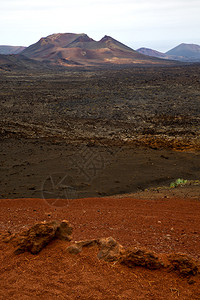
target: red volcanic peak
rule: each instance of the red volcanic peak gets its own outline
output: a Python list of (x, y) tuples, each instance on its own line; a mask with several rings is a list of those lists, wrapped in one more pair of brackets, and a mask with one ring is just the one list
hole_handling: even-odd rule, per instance
[(86, 34), (82, 33), (81, 34), (67, 33), (58, 34), (54, 34), (41, 39), (36, 43), (30, 46), (23, 51), (23, 55), (35, 60), (44, 61), (48, 61), (54, 64), (58, 64), (66, 66), (71, 65), (77, 65), (91, 66), (103, 64), (122, 64), (126, 65), (135, 64), (160, 64), (164, 62), (159, 60), (155, 58), (149, 57), (145, 55), (140, 54), (129, 47), (118, 41), (109, 36), (105, 35), (100, 41), (96, 41), (91, 38)]

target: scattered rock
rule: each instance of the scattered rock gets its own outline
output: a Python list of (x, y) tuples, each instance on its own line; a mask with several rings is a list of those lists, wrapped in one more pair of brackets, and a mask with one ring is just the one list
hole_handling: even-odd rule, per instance
[(71, 236), (73, 231), (73, 227), (70, 225), (68, 221), (65, 220), (61, 222), (60, 223), (56, 231), (55, 236), (57, 238), (61, 240), (65, 240), (70, 241), (71, 239), (70, 235)]
[(136, 266), (141, 266), (150, 269), (159, 269), (163, 267), (163, 264), (159, 259), (154, 253), (139, 249), (135, 249), (131, 250), (126, 250), (126, 252), (122, 255), (120, 259), (120, 263), (132, 268)]
[(75, 244), (71, 245), (67, 248), (67, 251), (72, 254), (77, 254), (81, 252), (84, 246), (85, 247), (90, 247), (97, 246), (99, 249), (99, 253), (98, 251), (97, 257), (106, 261), (114, 261), (118, 260), (119, 256), (123, 253), (124, 249), (116, 240), (111, 237), (107, 237), (109, 238), (104, 238), (92, 240), (90, 240), (75, 242)]
[(87, 241), (83, 241), (75, 242), (75, 244), (73, 244), (67, 248), (67, 251), (72, 254), (77, 254), (81, 252), (83, 247), (90, 247), (94, 246), (98, 244), (98, 240), (85, 240)]
[(99, 259), (103, 259), (106, 261), (114, 261), (118, 260), (119, 256), (124, 253), (124, 249), (122, 245), (119, 244), (116, 240), (111, 237), (107, 237), (109, 238), (105, 238), (99, 239), (98, 243), (99, 243), (100, 250), (97, 256), (98, 256)]
[(98, 239), (94, 239), (90, 240), (87, 240), (83, 241), (75, 242), (76, 245), (82, 248), (85, 247), (91, 247), (97, 245), (98, 245), (99, 241)]
[(51, 221), (53, 222), (45, 222), (39, 223), (35, 225), (29, 229), (21, 233), (17, 234), (16, 235), (14, 239), (14, 243), (17, 247), (15, 251), (15, 254), (19, 254), (24, 252), (27, 251), (33, 253), (31, 254), (36, 254), (40, 252), (43, 248), (53, 240), (57, 238), (58, 239), (69, 241), (71, 240), (72, 228), (68, 221), (64, 221), (60, 222), (56, 221)]
[(185, 254), (172, 254), (168, 256), (168, 259), (172, 265), (172, 269), (173, 269), (178, 272), (181, 276), (185, 277), (189, 276), (193, 276), (197, 275), (198, 271), (198, 267), (196, 262)]
[(77, 246), (79, 245), (74, 244), (70, 246), (67, 248), (67, 251), (71, 254), (75, 254), (75, 255), (81, 252), (82, 251), (82, 247)]

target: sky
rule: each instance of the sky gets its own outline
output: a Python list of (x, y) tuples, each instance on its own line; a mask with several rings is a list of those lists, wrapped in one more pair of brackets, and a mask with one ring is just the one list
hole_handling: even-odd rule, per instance
[(105, 35), (109, 35), (132, 48), (137, 49), (141, 47), (145, 47), (155, 49), (159, 51), (165, 52), (183, 42), (188, 43), (200, 44), (200, 0), (94, 0), (75, 0), (71, 1), (67, 0), (0, 0), (0, 45), (7, 45), (28, 46), (36, 42), (42, 37), (55, 33), (63, 33), (67, 32), (76, 33), (85, 33), (95, 40), (99, 40)]

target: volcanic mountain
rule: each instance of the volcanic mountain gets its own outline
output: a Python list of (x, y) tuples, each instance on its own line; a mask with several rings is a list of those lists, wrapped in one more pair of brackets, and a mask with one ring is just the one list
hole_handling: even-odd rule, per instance
[(163, 60), (156, 59), (139, 53), (109, 36), (105, 36), (99, 41), (94, 40), (85, 34), (64, 33), (62, 34), (54, 34), (41, 39), (36, 43), (25, 49), (22, 53), (25, 56), (29, 58), (41, 61), (46, 61), (65, 66), (89, 66), (107, 64), (126, 64), (124, 65), (133, 64), (163, 64)]
[(140, 48), (136, 50), (138, 52), (145, 55), (149, 56), (163, 59), (168, 60), (172, 60), (189, 62), (190, 60), (182, 56), (170, 55), (169, 55), (165, 53), (159, 52), (159, 51), (148, 48), (143, 48), (145, 47), (141, 48)]
[(26, 47), (20, 46), (14, 46), (0, 45), (0, 54), (8, 55), (11, 54), (18, 54), (22, 52)]
[(142, 54), (158, 58), (160, 58), (168, 60), (175, 60), (185, 62), (199, 62), (200, 60), (200, 46), (192, 44), (182, 44), (172, 49), (165, 53), (160, 52), (152, 49), (146, 48), (140, 48), (136, 50), (138, 52)]
[(148, 48), (143, 47), (136, 50), (136, 51), (142, 54), (149, 56), (160, 58), (165, 59), (169, 59), (169, 56), (168, 56), (164, 53)]
[(172, 49), (165, 53), (168, 55), (173, 55), (180, 56), (193, 59), (194, 60), (200, 60), (200, 46), (195, 44), (187, 44), (183, 43)]

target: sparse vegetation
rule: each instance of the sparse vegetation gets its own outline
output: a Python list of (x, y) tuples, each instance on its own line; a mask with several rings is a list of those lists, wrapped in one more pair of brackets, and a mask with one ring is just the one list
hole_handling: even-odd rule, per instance
[(174, 188), (180, 185), (184, 185), (189, 181), (187, 180), (186, 180), (178, 178), (176, 181), (170, 183), (170, 188)]

